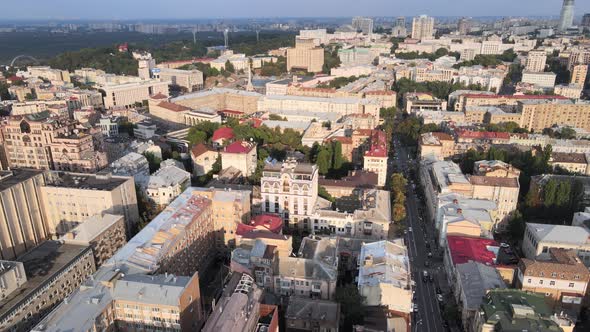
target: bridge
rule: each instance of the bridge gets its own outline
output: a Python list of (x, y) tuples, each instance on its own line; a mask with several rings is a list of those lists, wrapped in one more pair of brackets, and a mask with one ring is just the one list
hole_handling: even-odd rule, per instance
[(39, 60), (31, 56), (24, 54), (20, 55), (19, 55), (12, 59), (10, 66), (13, 67), (16, 61), (17, 61), (20, 59), (26, 59), (33, 60), (33, 62), (38, 63), (39, 63)]

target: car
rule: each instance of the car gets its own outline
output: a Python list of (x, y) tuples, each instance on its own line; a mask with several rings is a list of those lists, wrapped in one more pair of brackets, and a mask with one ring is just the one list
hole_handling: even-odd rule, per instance
[(425, 267), (430, 267), (430, 262), (429, 261), (425, 261), (424, 264)]
[(428, 276), (430, 282), (433, 282), (434, 280), (433, 276), (431, 275)]
[(432, 258), (433, 254), (432, 256), (432, 252), (429, 252), (428, 254), (428, 258)]
[(426, 248), (429, 249), (430, 249), (430, 243), (428, 242), (426, 242)]
[(411, 232), (413, 231), (412, 227), (408, 227), (408, 231)]
[(413, 306), (413, 311), (416, 312), (418, 311), (418, 306), (419, 305), (415, 304)]
[(439, 302), (443, 302), (444, 300), (442, 294), (437, 294), (436, 297)]

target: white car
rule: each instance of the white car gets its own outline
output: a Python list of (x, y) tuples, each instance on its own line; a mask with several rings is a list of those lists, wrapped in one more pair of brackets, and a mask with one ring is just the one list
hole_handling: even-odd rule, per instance
[(418, 305), (417, 304), (413, 304), (413, 311), (416, 312), (418, 311)]
[(412, 227), (408, 227), (408, 231), (411, 232), (413, 231)]

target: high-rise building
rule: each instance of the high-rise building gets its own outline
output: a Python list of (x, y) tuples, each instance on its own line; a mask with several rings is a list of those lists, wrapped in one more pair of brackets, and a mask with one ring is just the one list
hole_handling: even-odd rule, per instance
[(413, 18), (412, 27), (412, 39), (432, 39), (434, 36), (434, 18), (425, 15)]
[(558, 30), (562, 31), (566, 30), (572, 26), (573, 25), (574, 13), (574, 9), (575, 3), (574, 5), (575, 0), (564, 0), (561, 12)]
[(545, 69), (547, 56), (545, 51), (541, 50), (531, 50), (528, 54), (526, 61), (525, 71), (534, 72), (543, 72)]
[(586, 64), (577, 64), (572, 67), (571, 74), (570, 83), (575, 84), (581, 85), (583, 87), (585, 83), (587, 77), (588, 71), (588, 65)]
[(356, 31), (360, 31), (364, 34), (370, 34), (373, 32), (374, 24), (373, 20), (369, 18), (361, 17), (354, 17), (352, 21), (352, 26)]
[(401, 17), (397, 17), (395, 21), (395, 27), (406, 27), (406, 18), (402, 16)]
[(297, 38), (295, 48), (287, 48), (287, 68), (290, 72), (293, 68), (306, 70), (309, 72), (321, 72), (324, 62), (324, 52), (323, 48), (315, 46), (315, 40), (311, 39)]
[(469, 33), (470, 27), (470, 22), (468, 18), (461, 18), (458, 22), (458, 31), (460, 35), (466, 35)]
[(581, 22), (581, 26), (584, 27), (590, 27), (590, 13), (588, 13), (584, 15)]

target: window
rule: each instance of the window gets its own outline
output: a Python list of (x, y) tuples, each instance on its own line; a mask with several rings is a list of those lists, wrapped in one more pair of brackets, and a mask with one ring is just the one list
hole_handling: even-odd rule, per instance
[(573, 288), (574, 287), (574, 283), (569, 283), (568, 287), (571, 288)]
[(539, 284), (542, 285), (543, 284), (543, 280), (539, 280)]
[(550, 286), (554, 286), (555, 285), (555, 281), (550, 281)]

